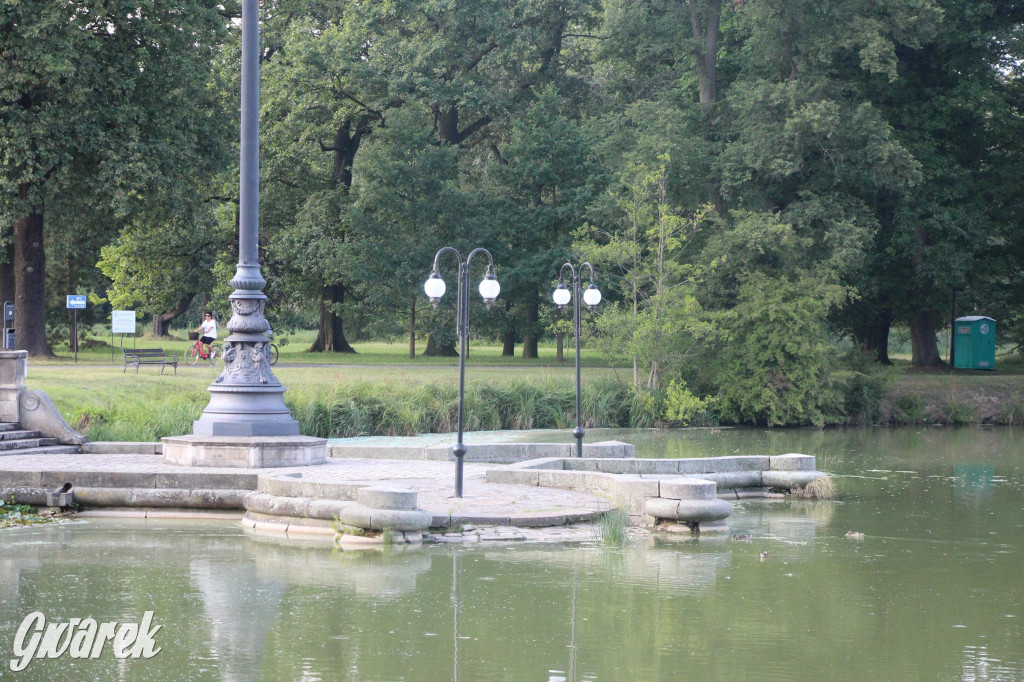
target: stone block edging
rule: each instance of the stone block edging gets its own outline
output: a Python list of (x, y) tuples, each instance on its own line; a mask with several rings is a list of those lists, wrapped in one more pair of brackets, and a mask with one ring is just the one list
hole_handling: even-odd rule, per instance
[[(570, 457), (575, 453), (575, 443), (478, 443), (468, 444), (464, 461), (483, 463), (515, 463), (548, 458), (558, 459)], [(328, 444), (328, 455), (333, 458), (355, 458), (448, 461), (455, 459), (451, 452), (452, 444), (441, 444), (428, 446), (347, 444)], [(584, 453), (587, 458), (632, 458), (635, 454), (635, 446), (618, 440), (584, 444)]]
[(806, 455), (789, 454), (778, 456), (744, 456), (711, 458), (661, 459), (609, 458), (605, 459), (549, 458), (487, 470), (487, 482), (570, 489), (608, 497), (636, 521), (648, 518), (673, 520), (697, 526), (700, 522), (722, 520), (730, 515), (733, 505), (718, 497), (719, 490), (731, 490), (738, 496), (740, 491), (761, 493), (768, 488), (793, 489), (826, 475), (815, 469), (815, 457)]
[(368, 507), (354, 501), (326, 500), (316, 500), (308, 498), (280, 497), (258, 492), (250, 492), (244, 497), (243, 504), (247, 512), (254, 512), (275, 517), (306, 518), (338, 523), (369, 530), (383, 530), (387, 528), (400, 531), (411, 531), (424, 530), (430, 527), (432, 517), (430, 513), (416, 509), (379, 509)]
[(163, 455), (163, 444), (159, 442), (99, 441), (95, 442), (86, 443), (81, 446), (81, 452), (84, 454), (142, 454)]

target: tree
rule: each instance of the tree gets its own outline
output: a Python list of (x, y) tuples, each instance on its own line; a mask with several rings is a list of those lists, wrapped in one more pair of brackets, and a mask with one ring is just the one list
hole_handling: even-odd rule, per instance
[(96, 265), (111, 282), (108, 298), (116, 309), (133, 308), (142, 313), (152, 315), (152, 332), (154, 336), (167, 336), (170, 322), (185, 313), (199, 293), (212, 291), (215, 285), (214, 274), (218, 260), (235, 252), (229, 247), (236, 233), (230, 228), (235, 222), (235, 206), (229, 203), (218, 207), (220, 216), (207, 204), (185, 206), (181, 214), (170, 217), (167, 222), (156, 225), (137, 223), (126, 226), (114, 242), (102, 248), (100, 260)]
[(355, 352), (345, 337), (343, 321), (345, 303), (356, 285), (346, 268), (350, 226), (347, 219), (355, 173), (355, 159), (364, 142), (383, 121), (387, 110), (403, 100), (389, 91), (389, 73), (379, 54), (382, 36), (399, 18), (346, 2), (328, 2), (307, 7), (299, 3), (294, 11), (279, 16), (278, 47), (266, 63), (264, 97), (266, 150), (263, 167), (268, 250), (289, 295), (297, 299), (317, 298), (320, 321), (312, 351)]
[(86, 188), (96, 209), (106, 207), (119, 216), (168, 203), (191, 189), (190, 177), (203, 174), (217, 158), (218, 143), (206, 107), (205, 88), (214, 50), (226, 26), (216, 3), (208, 0), (145, 0), (129, 2), (109, 0), (101, 3), (4, 3), (0, 17), (0, 138), (4, 170), (0, 175), (0, 223), (13, 227), (16, 321), (19, 345), (33, 355), (50, 354), (45, 332), (46, 288), (45, 219), (53, 197), (73, 185)]
[(439, 245), (466, 244), (482, 213), (472, 197), (459, 186), (457, 169), (458, 151), (455, 147), (433, 144), (435, 138), (431, 120), (420, 107), (409, 105), (390, 112), (387, 126), (377, 132), (367, 145), (361, 167), (361, 178), (347, 219), (352, 231), (344, 268), (355, 277), (360, 298), (375, 310), (379, 329), (393, 322), (397, 316), (406, 316), (411, 358), (415, 355), (417, 317), (428, 322), (427, 328), (454, 340), (454, 331), (448, 305), (453, 303), (457, 270), (450, 255), (440, 263), (450, 291), (442, 312), (436, 315), (427, 307), (422, 288)]
[(882, 195), (875, 201), (882, 226), (870, 251), (862, 297), (851, 306), (851, 314), (865, 321), (864, 328), (853, 328), (866, 347), (875, 349), (883, 362), (889, 325), (899, 320), (910, 325), (914, 366), (942, 365), (935, 335), (948, 311), (953, 290), (961, 292), (961, 301), (987, 299), (983, 291), (996, 289), (1009, 272), (1003, 266), (1021, 226), (1018, 180), (1022, 168), (1019, 141), (1020, 48), (1015, 36), (1024, 20), (1024, 9), (1019, 2), (939, 0), (935, 3), (941, 14), (933, 32), (916, 44), (897, 45), (894, 55), (898, 67), (889, 79), (862, 75), (857, 84), (893, 125), (896, 139), (910, 151), (922, 167), (922, 181), (912, 194)]
[(768, 426), (807, 424), (823, 426), (828, 415), (837, 411), (841, 400), (832, 377), (836, 362), (835, 346), (827, 322), (828, 315), (845, 301), (852, 291), (841, 283), (844, 248), (836, 248), (831, 258), (821, 258), (819, 250), (831, 248), (830, 242), (801, 236), (795, 226), (782, 222), (776, 213), (734, 211), (720, 230), (707, 241), (701, 261), (709, 265), (698, 276), (699, 297), (716, 322), (718, 333), (702, 355), (703, 363), (687, 371), (700, 384), (716, 387), (721, 416), (731, 422), (753, 422)]
[(524, 338), (523, 357), (536, 358), (540, 325), (540, 300), (548, 296), (542, 285), (553, 278), (570, 250), (572, 232), (583, 220), (601, 177), (596, 161), (578, 122), (571, 117), (570, 106), (551, 85), (536, 93), (536, 101), (520, 113), (511, 123), (506, 142), (492, 160), (481, 187), (486, 198), (486, 215), (492, 216), (482, 232), (501, 266), (502, 295), (508, 302), (519, 301), (523, 306), (524, 319), (515, 324), (505, 316), (505, 335), (521, 328)]
[(640, 384), (640, 373), (643, 368), (649, 390), (661, 387), (663, 374), (678, 375), (682, 365), (713, 329), (703, 315), (693, 291), (695, 269), (689, 252), (696, 234), (714, 222), (713, 210), (703, 207), (686, 216), (672, 204), (669, 195), (669, 155), (660, 155), (654, 167), (634, 162), (627, 167), (612, 189), (620, 215), (619, 222), (607, 223), (600, 229), (590, 226), (581, 232), (586, 237), (575, 245), (583, 257), (605, 273), (604, 279), (617, 284), (618, 291), (606, 292), (622, 300), (601, 316), (598, 326), (606, 350), (632, 358), (634, 384)]

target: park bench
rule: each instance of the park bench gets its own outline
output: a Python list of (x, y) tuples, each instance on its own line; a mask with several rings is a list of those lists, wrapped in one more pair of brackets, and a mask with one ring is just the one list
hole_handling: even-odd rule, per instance
[(134, 366), (137, 374), (140, 365), (161, 365), (161, 375), (165, 367), (169, 365), (173, 367), (176, 375), (178, 360), (177, 355), (165, 355), (163, 348), (151, 349), (133, 349), (131, 350), (122, 348), (125, 363), (123, 374), (129, 366)]

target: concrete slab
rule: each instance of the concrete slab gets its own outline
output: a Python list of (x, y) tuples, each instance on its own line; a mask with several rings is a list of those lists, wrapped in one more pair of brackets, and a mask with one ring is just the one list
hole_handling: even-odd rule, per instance
[(805, 455), (793, 453), (783, 455), (775, 456), (770, 457), (770, 467), (765, 467), (766, 469), (782, 471), (814, 471), (816, 466), (814, 456)]
[(194, 467), (275, 468), (323, 464), (326, 459), (327, 440), (305, 436), (210, 436), (189, 435), (163, 438), (163, 460), (166, 464)]
[(108, 441), (93, 442), (86, 443), (81, 446), (81, 452), (84, 454), (140, 454), (161, 455), (163, 447), (161, 442), (130, 442)]

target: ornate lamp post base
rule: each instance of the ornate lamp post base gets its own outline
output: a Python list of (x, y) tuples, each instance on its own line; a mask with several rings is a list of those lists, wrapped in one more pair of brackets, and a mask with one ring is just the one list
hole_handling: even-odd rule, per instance
[(254, 386), (238, 385), (222, 386), (214, 385), (209, 388), (211, 398), (200, 419), (193, 423), (193, 434), (200, 436), (293, 436), (299, 434), (299, 424), (291, 415), (283, 400), (284, 387), (278, 382), (276, 386)]
[(257, 263), (240, 263), (231, 282), (235, 289), (229, 298), (233, 314), (226, 327), (232, 333), (225, 339), (223, 371), (209, 388), (211, 398), (200, 419), (194, 422), (193, 434), (203, 436), (293, 436), (299, 434), (299, 426), (284, 403), (283, 396), (286, 389), (271, 371), (270, 360), (269, 324), (264, 316), (266, 297), (262, 291), (265, 282)]

